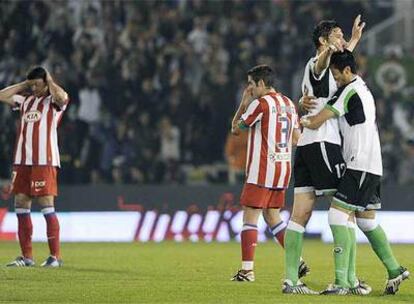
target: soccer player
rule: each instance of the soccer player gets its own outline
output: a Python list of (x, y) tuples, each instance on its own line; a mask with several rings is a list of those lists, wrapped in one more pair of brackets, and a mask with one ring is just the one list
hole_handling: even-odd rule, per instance
[[(284, 245), (284, 234), (285, 226), (279, 214), (280, 208), (284, 206), (285, 196), (285, 190), (289, 184), (291, 173), (291, 155), (292, 143), (296, 141), (300, 134), (297, 113), (294, 105), (290, 99), (275, 90), (273, 86), (274, 73), (268, 65), (259, 65), (248, 71), (248, 85), (244, 91), (241, 103), (232, 121), (232, 133), (238, 135), (240, 130), (249, 129), (246, 180), (240, 199), (243, 210), (243, 226), (241, 234), (242, 267), (233, 278), (234, 281), (254, 281), (254, 254), (257, 243), (257, 226), (259, 215), (263, 213), (264, 218), (272, 233), (282, 246)], [(301, 276), (308, 272), (306, 264), (302, 261), (301, 268), (298, 267)]]
[[(286, 230), (285, 245), (285, 257), (286, 277), (282, 289), (283, 293), (296, 294), (301, 294), (305, 293), (303, 285), (294, 269), (298, 268), (303, 245), (303, 234), (307, 223), (310, 217), (317, 196), (324, 195), (332, 195), (336, 190), (338, 182), (345, 169), (345, 165), (341, 151), (341, 141), (337, 120), (328, 120), (317, 131), (305, 128), (299, 140), (295, 156), (294, 173), (295, 179), (294, 202), (292, 215)], [(361, 17), (357, 16), (354, 22), (351, 39), (348, 44), (344, 39), (342, 31), (338, 24), (332, 20), (321, 21), (315, 28), (313, 32), (313, 41), (317, 50), (316, 55), (309, 60), (305, 68), (302, 84), (303, 101), (302, 105), (312, 105), (309, 101), (313, 102), (314, 107), (306, 107), (314, 115), (320, 111), (337, 90), (336, 84), (329, 67), (330, 58), (335, 51), (341, 50), (345, 47), (352, 51), (360, 39), (365, 24), (360, 22)], [(352, 281), (353, 291), (369, 293), (370, 289), (367, 285), (360, 283), (355, 274), (351, 269), (348, 280)], [(350, 221), (349, 228), (350, 233), (355, 236), (354, 224)]]
[[(18, 221), (18, 234), (21, 251), (21, 255), (6, 266), (23, 267), (34, 266), (32, 251), (32, 225), (30, 213), (32, 201), (38, 203), (45, 218), (47, 226), (47, 235), (50, 255), (41, 265), (47, 267), (61, 267), (59, 236), (59, 222), (55, 212), (54, 203), (54, 198), (57, 194), (57, 173), (60, 163), (57, 135), (57, 128), (68, 103), (68, 94), (58, 85), (54, 81), (49, 73), (43, 67), (37, 67), (30, 70), (25, 81), (7, 87), (0, 91), (0, 100), (15, 109), (20, 111), (20, 126), (17, 134), (12, 177), (12, 191), (15, 195), (15, 210)], [(20, 95), (28, 90), (32, 92), (27, 96)]]
[(346, 51), (333, 54), (331, 60), (331, 70), (336, 81), (340, 87), (322, 111), (316, 115), (302, 118), (301, 122), (303, 126), (312, 129), (316, 129), (332, 118), (338, 117), (341, 134), (343, 135), (343, 155), (347, 168), (339, 183), (328, 213), (328, 219), (334, 239), (335, 283), (330, 285), (322, 294), (347, 294), (349, 286), (348, 274), (350, 250), (355, 240), (350, 238), (347, 226), (350, 215), (354, 214), (366, 233), (375, 252), (379, 255), (389, 271), (389, 275), (384, 294), (394, 294), (398, 291), (400, 283), (409, 277), (409, 272), (396, 261), (383, 230), (375, 221), (375, 210), (381, 208), (380, 191), (380, 179), (382, 175), (382, 163), (380, 142), (376, 120), (376, 110), (374, 98), (366, 84), (356, 73), (356, 63), (351, 51)]

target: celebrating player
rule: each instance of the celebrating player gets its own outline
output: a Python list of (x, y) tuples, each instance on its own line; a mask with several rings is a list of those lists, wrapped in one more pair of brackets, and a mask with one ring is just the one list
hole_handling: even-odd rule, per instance
[[(302, 250), (305, 227), (310, 217), (317, 196), (324, 195), (332, 195), (336, 190), (338, 181), (345, 169), (345, 164), (341, 152), (341, 141), (337, 120), (328, 120), (317, 131), (305, 128), (299, 139), (295, 157), (294, 171), (295, 179), (295, 188), (293, 212), (286, 231), (285, 245), (286, 277), (282, 288), (283, 293), (304, 294), (303, 284), (299, 279), (296, 270), (300, 262)], [(307, 110), (314, 115), (320, 111), (337, 90), (335, 81), (329, 67), (330, 58), (334, 52), (346, 48), (352, 51), (360, 39), (365, 24), (360, 22), (360, 15), (354, 21), (351, 40), (347, 44), (344, 40), (342, 30), (336, 22), (331, 20), (321, 21), (315, 28), (313, 34), (313, 41), (317, 50), (316, 56), (310, 59), (306, 65), (302, 85), (303, 105), (308, 105)], [(351, 269), (348, 275), (353, 287), (352, 291), (356, 293), (369, 293), (370, 287), (360, 282), (356, 277), (354, 269)], [(355, 237), (354, 222), (349, 222), (349, 232)]]
[[(56, 84), (49, 73), (43, 67), (37, 67), (30, 70), (25, 81), (8, 87), (0, 91), (0, 101), (4, 102), (20, 112), (20, 126), (17, 134), (12, 177), (12, 191), (15, 195), (15, 210), (18, 221), (18, 236), (22, 254), (6, 266), (28, 267), (34, 265), (32, 250), (32, 224), (30, 214), (32, 201), (38, 203), (45, 218), (47, 226), (47, 235), (50, 255), (41, 266), (48, 267), (61, 267), (59, 236), (59, 222), (55, 212), (54, 203), (54, 198), (57, 194), (57, 172), (60, 165), (60, 161), (57, 137), (57, 128), (68, 103), (68, 95), (61, 87)], [(19, 95), (30, 89), (31, 95), (25, 96)]]
[(322, 111), (316, 115), (302, 118), (301, 123), (307, 128), (316, 129), (331, 118), (338, 117), (341, 134), (343, 135), (343, 154), (347, 168), (339, 183), (328, 214), (328, 218), (334, 239), (335, 283), (330, 285), (323, 293), (328, 294), (347, 294), (350, 286), (348, 278), (349, 256), (353, 240), (349, 237), (347, 225), (350, 214), (356, 213), (357, 220), (370, 241), (374, 250), (381, 258), (388, 271), (389, 276), (384, 293), (393, 294), (398, 291), (400, 283), (409, 277), (409, 272), (396, 261), (383, 230), (375, 221), (375, 210), (381, 208), (380, 191), (380, 179), (382, 175), (382, 163), (380, 142), (376, 120), (376, 111), (374, 98), (364, 81), (356, 73), (356, 63), (351, 51), (346, 51), (333, 54), (331, 60), (331, 70), (336, 81), (340, 87)]
[[(290, 99), (275, 90), (273, 86), (273, 71), (268, 65), (260, 65), (251, 69), (248, 73), (248, 86), (244, 91), (240, 106), (235, 115), (232, 124), (232, 132), (237, 135), (241, 129), (249, 129), (246, 181), (240, 200), (243, 207), (243, 226), (241, 236), (242, 266), (232, 280), (237, 281), (254, 281), (254, 253), (257, 242), (257, 226), (259, 215), (263, 212), (264, 218), (272, 233), (282, 246), (284, 245), (284, 235), (285, 225), (282, 220), (279, 213), (280, 208), (284, 206), (285, 196), (285, 190), (289, 184), (291, 173), (291, 156), (292, 142), (296, 141), (300, 133), (298, 129), (298, 117), (294, 105)], [(306, 264), (302, 261), (299, 270), (301, 276), (308, 272)]]

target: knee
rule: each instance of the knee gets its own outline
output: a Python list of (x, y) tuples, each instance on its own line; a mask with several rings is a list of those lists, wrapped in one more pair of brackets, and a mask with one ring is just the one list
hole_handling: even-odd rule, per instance
[(245, 208), (247, 207), (243, 208), (244, 212), (243, 213), (243, 224), (257, 225), (258, 219), (261, 212), (261, 210), (257, 210), (252, 208)]
[(41, 197), (37, 198), (37, 202), (40, 206), (42, 208), (54, 207), (54, 202), (53, 197), (49, 196), (43, 196), (45, 197)]
[(290, 220), (296, 223), (301, 225), (301, 226), (305, 227), (310, 218), (312, 214), (312, 210), (295, 210), (292, 215)]
[(14, 204), (15, 208), (30, 209), (31, 207), (31, 201), (30, 201), (16, 197), (15, 202), (14, 200)]
[(282, 220), (278, 211), (274, 211), (272, 212), (268, 210), (263, 210), (263, 216), (266, 223), (270, 226), (272, 226), (278, 223)]
[(328, 212), (328, 221), (329, 225), (343, 226), (347, 226), (348, 224), (349, 214), (343, 211), (331, 207)]
[(364, 232), (368, 232), (374, 230), (378, 225), (378, 224), (375, 218), (374, 219), (362, 218), (356, 218), (356, 222), (358, 227)]

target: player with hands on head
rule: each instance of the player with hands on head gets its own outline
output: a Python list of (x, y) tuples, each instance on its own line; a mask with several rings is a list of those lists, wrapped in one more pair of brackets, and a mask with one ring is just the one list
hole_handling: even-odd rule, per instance
[[(15, 110), (20, 111), (20, 125), (17, 134), (11, 185), (11, 191), (15, 196), (15, 210), (18, 221), (18, 237), (22, 254), (6, 266), (15, 267), (26, 267), (34, 265), (32, 250), (32, 236), (33, 228), (30, 214), (32, 202), (39, 204), (46, 221), (48, 242), (50, 255), (41, 265), (47, 267), (58, 267), (62, 265), (60, 254), (59, 230), (59, 222), (55, 212), (55, 198), (57, 194), (57, 174), (60, 167), (60, 161), (57, 136), (57, 128), (69, 101), (68, 96), (64, 89), (55, 82), (48, 71), (41, 67), (35, 67), (29, 71), (25, 81), (6, 87), (0, 91), (0, 101), (9, 105)], [(22, 95), (29, 91), (29, 95)]]

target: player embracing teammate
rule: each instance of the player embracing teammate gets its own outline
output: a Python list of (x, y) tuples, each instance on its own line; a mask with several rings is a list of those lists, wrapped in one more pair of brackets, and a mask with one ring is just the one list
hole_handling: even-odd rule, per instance
[[(68, 95), (52, 78), (48, 71), (41, 67), (37, 67), (30, 70), (25, 81), (5, 88), (0, 91), (0, 101), (6, 103), (15, 110), (20, 112), (20, 120), (17, 134), (13, 168), (11, 189), (15, 196), (15, 210), (18, 221), (18, 237), (22, 254), (6, 266), (25, 267), (35, 266), (32, 251), (32, 233), (33, 229), (30, 214), (32, 202), (39, 204), (46, 221), (48, 243), (51, 255), (41, 264), (45, 267), (58, 267), (63, 264), (60, 255), (59, 228), (59, 222), (55, 212), (54, 199), (57, 194), (57, 175), (60, 164), (57, 133), (58, 126), (69, 101)], [(29, 90), (30, 94), (26, 94)]]
[[(317, 56), (310, 59), (306, 67), (302, 87), (303, 103), (310, 111), (310, 115), (302, 118), (301, 123), (305, 127), (298, 144), (295, 160), (295, 197), (293, 213), (286, 232), (286, 279), (283, 285), (283, 293), (304, 294), (303, 285), (293, 270), (299, 264), (302, 247), (303, 234), (318, 194), (334, 195), (328, 217), (334, 239), (335, 281), (321, 294), (352, 294), (365, 295), (371, 293), (371, 287), (357, 279), (355, 267), (356, 255), (355, 222), (367, 237), (374, 251), (387, 269), (388, 277), (384, 294), (394, 294), (403, 280), (409, 277), (409, 272), (396, 261), (385, 234), (375, 218), (375, 210), (380, 208), (379, 186), (382, 173), (381, 151), (375, 117), (375, 105), (373, 97), (363, 80), (356, 75), (356, 66), (352, 51), (361, 36), (365, 23), (361, 24), (359, 15), (355, 20), (350, 43), (346, 43), (340, 28), (335, 21), (321, 21), (314, 30), (313, 39), (317, 48)], [(340, 132), (343, 138), (341, 143)]]

